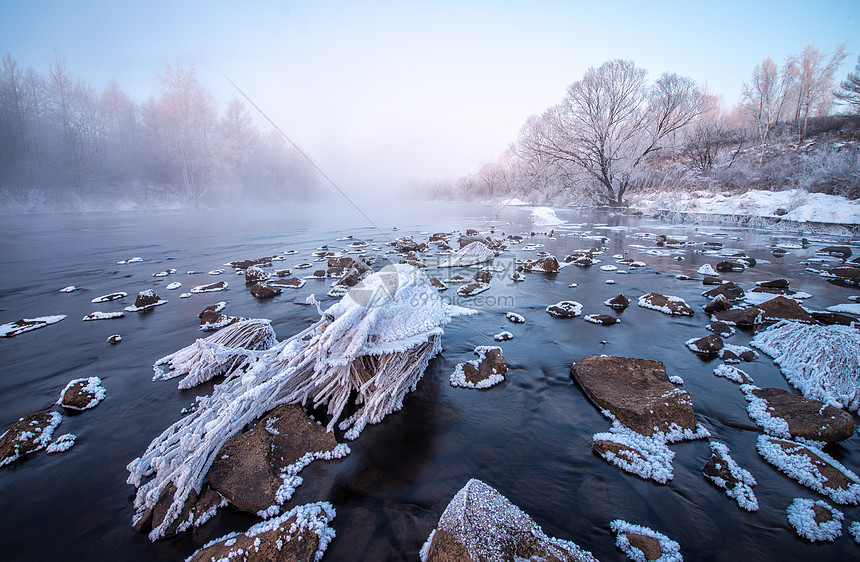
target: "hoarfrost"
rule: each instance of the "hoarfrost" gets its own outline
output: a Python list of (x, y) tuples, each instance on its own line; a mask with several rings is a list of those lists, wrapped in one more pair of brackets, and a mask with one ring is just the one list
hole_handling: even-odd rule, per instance
[(714, 375), (728, 379), (739, 384), (753, 383), (753, 379), (745, 372), (735, 367), (726, 364), (722, 364), (713, 370)]
[(800, 391), (804, 397), (835, 404), (854, 412), (860, 407), (860, 333), (855, 328), (846, 326), (821, 326), (783, 320), (756, 335), (750, 344), (773, 358), (788, 381)]
[(719, 273), (709, 264), (704, 264), (696, 271), (700, 275), (714, 277), (718, 277)]
[[(724, 489), (729, 497), (735, 499), (739, 506), (748, 511), (758, 511), (759, 505), (752, 489), (757, 483), (755, 479), (749, 471), (740, 467), (729, 454), (729, 448), (720, 442), (710, 441), (710, 449), (723, 460), (726, 469), (736, 481), (733, 487), (729, 488), (729, 483), (720, 477), (707, 474), (704, 475), (719, 487)], [(718, 463), (717, 468), (722, 468)]]
[[(821, 500), (815, 501), (803, 498), (795, 498), (786, 510), (788, 521), (800, 536), (813, 542), (820, 541), (832, 541), (842, 536), (843, 513)], [(830, 513), (831, 519), (820, 523), (815, 520), (816, 514), (814, 507), (822, 508)]]
[(791, 439), (791, 435), (789, 430), (789, 426), (785, 419), (771, 415), (768, 409), (768, 401), (758, 397), (752, 392), (761, 388), (750, 384), (743, 384), (740, 388), (748, 402), (747, 411), (751, 419), (769, 435), (787, 439)]
[(656, 562), (682, 562), (683, 558), (680, 552), (680, 547), (678, 543), (670, 539), (666, 536), (647, 527), (629, 523), (620, 519), (615, 519), (610, 524), (610, 528), (616, 535), (616, 546), (620, 549), (632, 560), (636, 562), (646, 562), (645, 554), (640, 549), (633, 546), (625, 534), (629, 533), (641, 535), (652, 538), (658, 541), (660, 546), (661, 555)]
[(13, 322), (0, 325), (0, 337), (12, 337), (23, 333), (41, 328), (51, 324), (57, 323), (66, 318), (66, 315), (54, 315), (50, 316), (46, 316), (29, 319), (23, 319)]
[(70, 449), (75, 443), (77, 436), (73, 434), (68, 433), (60, 436), (46, 448), (46, 453), (50, 454), (64, 452)]
[[(191, 489), (199, 490), (205, 475), (224, 442), (254, 419), (284, 403), (326, 405), (331, 418), (328, 429), (338, 425), (348, 439), (354, 439), (368, 423), (379, 423), (387, 414), (401, 409), (404, 396), (416, 387), (431, 358), (441, 350), (442, 328), (454, 318), (475, 311), (445, 304), (422, 271), (406, 264), (391, 265), (365, 278), (337, 303), (321, 314), (321, 319), (310, 327), (264, 352), (258, 353), (246, 371), (234, 371), (207, 396), (201, 399), (196, 410), (167, 429), (151, 443), (143, 455), (129, 463), (129, 483), (137, 487), (134, 522), (138, 523), (155, 504), (167, 486), (172, 483), (177, 490), (162, 522), (149, 533), (152, 540), (160, 538), (180, 513)], [(358, 408), (352, 416), (341, 422), (340, 418), (352, 395)]]
[(83, 321), (90, 321), (121, 318), (125, 316), (124, 312), (120, 311), (116, 312), (101, 312), (97, 311), (86, 315), (88, 316), (83, 317)]
[(532, 210), (531, 217), (532, 224), (536, 226), (551, 226), (563, 224), (565, 222), (558, 218), (554, 210), (548, 207), (537, 207)]
[[(90, 377), (71, 380), (60, 393), (60, 397), (55, 404), (77, 410), (85, 410), (93, 408), (99, 404), (106, 396), (106, 390), (102, 385), (102, 380), (98, 377)], [(63, 399), (66, 392), (74, 386), (81, 386), (77, 393), (85, 394), (90, 396), (90, 401), (86, 404), (80, 407), (73, 406), (63, 403)]]
[(494, 260), (495, 254), (484, 242), (476, 241), (465, 246), (450, 256), (446, 261), (438, 266), (444, 268), (457, 267), (465, 267)]
[(174, 290), (182, 287), (182, 283), (177, 281), (178, 282), (173, 282), (167, 285), (166, 288), (168, 290)]

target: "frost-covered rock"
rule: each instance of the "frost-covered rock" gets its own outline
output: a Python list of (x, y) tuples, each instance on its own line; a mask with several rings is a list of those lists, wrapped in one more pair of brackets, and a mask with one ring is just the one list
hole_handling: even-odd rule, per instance
[(219, 281), (219, 282), (203, 285), (197, 286), (191, 289), (191, 293), (195, 294), (211, 292), (215, 292), (225, 290), (228, 288), (228, 282), (224, 281)]
[(73, 434), (67, 433), (58, 437), (50, 444), (46, 447), (46, 453), (51, 454), (56, 453), (65, 452), (72, 448), (76, 442), (77, 436)]
[(335, 518), (336, 511), (327, 501), (318, 503), (301, 505), (278, 517), (254, 525), (244, 533), (230, 533), (205, 545), (188, 558), (187, 562), (207, 562), (213, 560), (241, 560), (247, 562), (290, 561), (310, 561), (319, 562), (336, 533), (328, 524)]
[(829, 497), (838, 504), (860, 504), (860, 480), (857, 475), (814, 445), (799, 443), (762, 434), (757, 441), (757, 449), (762, 457), (788, 476), (811, 489)]
[(479, 480), (471, 479), (453, 498), (444, 511), (437, 526), (431, 533), (420, 552), (422, 562), (513, 560), (555, 560), (571, 562), (597, 562), (592, 555), (572, 542), (548, 537), (530, 517), (496, 490)]
[(711, 441), (710, 446), (712, 455), (701, 471), (708, 479), (718, 487), (726, 491), (727, 495), (735, 500), (740, 507), (748, 511), (757, 511), (759, 506), (752, 487), (756, 485), (756, 481), (750, 472), (740, 467), (730, 455), (728, 447), (719, 442)]
[(123, 265), (125, 264), (138, 263), (143, 261), (143, 257), (133, 257), (131, 258), (130, 258), (118, 261), (117, 264)]
[(622, 294), (620, 294), (615, 297), (604, 302), (605, 305), (615, 310), (622, 311), (626, 309), (629, 305), (629, 300)]
[(815, 501), (803, 498), (796, 498), (786, 509), (788, 521), (800, 536), (813, 542), (820, 541), (833, 541), (841, 536), (844, 517), (843, 513), (821, 500)]
[(59, 292), (64, 293), (69, 293), (77, 291), (78, 289), (76, 286), (72, 285), (71, 286), (67, 286), (59, 290)]
[(653, 292), (642, 296), (638, 300), (638, 306), (660, 311), (666, 314), (671, 315), (693, 316), (694, 312), (686, 303), (682, 298), (675, 296), (668, 296)]
[(855, 413), (860, 405), (860, 333), (854, 328), (843, 326), (820, 326), (788, 321), (782, 321), (757, 334), (750, 344), (773, 358), (788, 381), (802, 393), (804, 397), (828, 403), (835, 403)]
[(686, 347), (698, 354), (707, 357), (716, 357), (725, 345), (719, 335), (714, 334), (700, 338), (693, 338), (685, 342)]
[(138, 293), (134, 305), (125, 307), (125, 311), (132, 312), (140, 311), (162, 305), (168, 302), (168, 300), (160, 299), (154, 291), (150, 289), (148, 289)]
[(820, 276), (829, 282), (840, 286), (855, 287), (860, 285), (860, 267), (854, 266), (848, 266), (844, 267), (840, 267), (832, 268), (825, 272), (820, 273)]
[(711, 276), (715, 277), (720, 275), (710, 264), (704, 264), (697, 270), (697, 274), (705, 276)]
[(713, 288), (703, 292), (702, 295), (708, 298), (713, 299), (718, 296), (721, 295), (730, 301), (735, 301), (744, 297), (745, 293), (743, 289), (740, 286), (733, 282), (730, 281), (717, 285)]
[(682, 562), (683, 558), (680, 552), (680, 545), (666, 536), (647, 527), (629, 523), (619, 519), (610, 522), (610, 528), (616, 535), (616, 546), (626, 554), (628, 558), (636, 562), (656, 561), (663, 562)]
[(66, 315), (52, 315), (27, 319), (23, 319), (0, 325), (0, 337), (13, 337), (17, 335), (44, 327), (61, 321), (66, 318)]
[(620, 357), (590, 355), (571, 366), (571, 373), (589, 398), (601, 408), (607, 410), (625, 426), (648, 437), (656, 432), (668, 433), (676, 427), (682, 430), (697, 431), (690, 394), (670, 383), (664, 364), (658, 361)]
[(125, 316), (124, 312), (120, 311), (114, 312), (108, 312), (108, 313), (96, 311), (85, 316), (82, 320), (85, 321), (91, 321), (111, 319), (116, 319), (121, 318)]
[(57, 412), (49, 413), (33, 413), (21, 418), (7, 431), (0, 438), (0, 467), (5, 466), (28, 454), (47, 447), (51, 440), (54, 431), (62, 420), (62, 415)]
[(466, 298), (471, 297), (486, 291), (490, 288), (490, 283), (475, 282), (473, 283), (465, 284), (458, 288), (457, 293), (460, 297)]
[(728, 298), (724, 294), (719, 294), (704, 306), (704, 311), (708, 314), (713, 314), (713, 313), (731, 309), (732, 305)]
[(741, 387), (749, 404), (747, 409), (751, 418), (770, 435), (786, 438), (799, 438), (832, 443), (844, 440), (852, 436), (854, 432), (854, 422), (852, 416), (840, 409), (816, 400), (808, 399), (778, 388), (760, 388), (750, 385), (745, 385)]
[(548, 207), (537, 207), (532, 210), (531, 217), (532, 224), (536, 226), (552, 226), (562, 224), (565, 222), (558, 218), (554, 210)]
[(271, 286), (258, 282), (253, 285), (250, 289), (250, 293), (257, 299), (269, 299), (281, 294), (282, 290), (276, 286)]
[(288, 277), (284, 278), (278, 279), (269, 283), (272, 287), (298, 289), (303, 287), (306, 283), (305, 279), (300, 279), (296, 277)]
[(497, 341), (508, 341), (512, 339), (514, 337), (512, 333), (508, 331), (503, 331), (499, 333), (494, 335), (494, 340)]
[(271, 276), (270, 272), (267, 271), (255, 265), (252, 265), (245, 270), (245, 280), (246, 284), (252, 284), (268, 280)]
[(488, 388), (502, 382), (507, 371), (507, 365), (501, 348), (496, 346), (481, 346), (474, 349), (474, 353), (479, 358), (465, 363), (458, 364), (450, 377), (450, 385), (455, 386), (479, 389)]
[[(405, 265), (392, 265), (367, 277), (337, 303), (322, 313), (319, 321), (263, 353), (244, 354), (256, 358), (246, 371), (235, 371), (213, 389), (209, 396), (201, 398), (196, 409), (167, 429), (153, 441), (142, 456), (129, 463), (129, 483), (137, 487), (134, 523), (139, 523), (171, 486), (176, 488), (164, 519), (149, 533), (152, 540), (161, 537), (180, 515), (191, 492), (199, 489), (206, 473), (221, 446), (247, 424), (281, 404), (309, 404), (326, 407), (331, 420), (326, 428), (340, 427), (347, 439), (354, 439), (368, 423), (379, 423), (385, 416), (401, 408), (405, 395), (416, 387), (431, 358), (441, 350), (442, 328), (454, 318), (475, 311), (445, 304), (420, 269)], [(353, 401), (357, 405), (356, 413), (344, 420), (340, 419), (345, 409)]]
[(462, 248), (453, 254), (439, 266), (444, 268), (455, 267), (464, 267), (491, 261), (495, 258), (495, 253), (484, 243), (479, 241), (475, 241)]
[(127, 292), (115, 292), (112, 293), (93, 298), (91, 301), (93, 303), (100, 303), (107, 302), (123, 298), (127, 296)]
[(735, 367), (726, 364), (722, 364), (713, 370), (714, 375), (725, 378), (739, 384), (749, 384), (753, 382), (753, 379), (745, 372)]
[(93, 408), (99, 404), (106, 397), (106, 391), (99, 377), (90, 377), (86, 378), (75, 379), (69, 382), (61, 392), (57, 404), (69, 409), (80, 411)]
[(122, 338), (123, 337), (119, 334), (114, 334), (110, 336), (109, 336), (107, 340), (109, 344), (117, 344), (121, 342)]
[(551, 305), (546, 308), (546, 312), (556, 318), (573, 318), (582, 314), (582, 305), (575, 301), (561, 301), (552, 305)]
[(294, 490), (303, 481), (297, 474), (315, 459), (340, 457), (349, 452), (347, 447), (335, 450), (338, 446), (335, 436), (310, 419), (299, 405), (288, 405), (279, 406), (262, 419), (251, 430), (228, 439), (219, 451), (207, 475), (210, 487), (223, 495), (234, 507), (255, 513), (272, 509), (277, 513), (278, 507), (291, 497)]
[(185, 377), (179, 383), (179, 389), (188, 389), (218, 376), (227, 375), (247, 367), (253, 362), (255, 356), (254, 351), (266, 350), (278, 343), (270, 321), (263, 319), (250, 319), (231, 324), (206, 338), (197, 340), (192, 344), (155, 362), (153, 380), (165, 380), (181, 376)]
[(525, 323), (525, 318), (521, 315), (517, 313), (513, 312), (507, 312), (506, 317), (509, 321), (516, 324), (520, 324)]
[(588, 321), (588, 322), (607, 326), (616, 324), (620, 322), (620, 320), (613, 316), (605, 314), (592, 314), (584, 316), (584, 320)]
[(547, 256), (537, 260), (525, 260), (523, 263), (523, 270), (531, 272), (537, 272), (554, 273), (559, 270), (559, 261), (553, 256)]
[(764, 321), (794, 320), (799, 322), (812, 323), (813, 319), (811, 315), (793, 299), (779, 295), (756, 305), (757, 309), (761, 310)]

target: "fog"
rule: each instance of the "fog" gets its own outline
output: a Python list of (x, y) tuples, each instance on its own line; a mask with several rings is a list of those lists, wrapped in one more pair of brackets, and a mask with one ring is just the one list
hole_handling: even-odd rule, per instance
[[(852, 2), (830, 2), (811, 13), (800, 3), (771, 2), (753, 7), (727, 1), (719, 11), (676, 3), (645, 7), (638, 3), (615, 3), (609, 8), (552, 2), (486, 4), (436, 3), (415, 7), (385, 2), (265, 2), (246, 7), (225, 2), (149, 3), (131, 8), (108, 2), (5, 5), (0, 22), (0, 54), (9, 54), (24, 75), (28, 69), (48, 78), (51, 60), (63, 59), (69, 76), (91, 88), (94, 99), (100, 99), (112, 80), (139, 108), (164, 96), (164, 65), (195, 70), (196, 81), (211, 97), (216, 117), (222, 120), (231, 100), (237, 97), (264, 139), (274, 124), (302, 149), (340, 188), (356, 197), (401, 196), (414, 184), (438, 177), (455, 178), (496, 159), (515, 138), (527, 117), (553, 104), (587, 68), (617, 57), (630, 58), (657, 75), (666, 69), (692, 77), (733, 105), (748, 73), (764, 52), (777, 59), (797, 49), (798, 41), (829, 45), (833, 38), (857, 38), (856, 22), (860, 9)], [(300, 163), (287, 142), (284, 158), (296, 173), (293, 190), (326, 196), (325, 180)], [(44, 155), (39, 167), (54, 187), (75, 175), (55, 152)], [(235, 174), (211, 185), (221, 202), (244, 198), (248, 194), (234, 191)], [(258, 178), (245, 177), (243, 182), (258, 191), (267, 191)]]

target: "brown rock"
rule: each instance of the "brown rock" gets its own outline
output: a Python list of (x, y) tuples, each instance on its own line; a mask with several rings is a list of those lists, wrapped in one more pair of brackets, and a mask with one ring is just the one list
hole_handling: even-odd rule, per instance
[(557, 259), (553, 256), (547, 256), (537, 260), (526, 260), (523, 265), (523, 266), (526, 271), (534, 271), (550, 273), (557, 273), (559, 266)]
[(847, 259), (852, 256), (852, 251), (850, 247), (846, 246), (828, 246), (816, 251), (819, 253), (826, 254), (831, 256), (838, 257), (843, 259)]
[(609, 453), (615, 456), (620, 456), (626, 460), (633, 461), (639, 460), (641, 462), (647, 462), (639, 451), (631, 446), (607, 440), (595, 440), (593, 443), (593, 451), (605, 459)]
[(484, 353), (484, 357), (479, 361), (477, 367), (471, 362), (463, 363), (463, 372), (468, 383), (475, 384), (481, 382), (496, 374), (504, 376), (507, 370), (507, 365), (500, 348), (496, 347), (492, 347)]
[(788, 253), (787, 250), (780, 248), (776, 248), (772, 250), (772, 255), (775, 257), (782, 257), (786, 255)]
[(489, 283), (492, 278), (492, 272), (488, 270), (480, 270), (474, 274), (473, 279), (478, 282), (485, 283)]
[(652, 537), (635, 533), (629, 532), (625, 534), (631, 546), (640, 550), (647, 561), (657, 561), (662, 555), (662, 550), (659, 541)]
[(717, 450), (712, 450), (711, 456), (704, 466), (702, 472), (709, 477), (721, 479), (725, 483), (719, 484), (712, 480), (708, 480), (721, 488), (727, 490), (732, 490), (741, 481), (734, 476), (728, 467), (728, 462), (723, 458), (721, 453)]
[(238, 261), (230, 262), (228, 265), (236, 269), (245, 269), (249, 268), (253, 266), (260, 266), (271, 265), (272, 260), (279, 257), (277, 256), (273, 256), (269, 257), (263, 257), (255, 259), (249, 259)]
[(269, 272), (260, 268), (256, 266), (249, 266), (245, 271), (245, 280), (246, 284), (256, 283), (268, 280), (272, 276)]
[(781, 289), (785, 289), (789, 288), (789, 281), (785, 279), (782, 278), (769, 281), (758, 282), (757, 286), (764, 288)]
[(722, 294), (719, 294), (704, 307), (704, 311), (709, 314), (713, 314), (715, 312), (727, 310), (733, 308), (731, 303), (726, 296)]
[(721, 273), (726, 272), (740, 272), (744, 271), (747, 267), (743, 264), (738, 262), (722, 261), (717, 263), (715, 267), (716, 271)]
[(592, 355), (571, 366), (571, 373), (586, 393), (599, 407), (607, 409), (624, 425), (644, 435), (651, 435), (656, 431), (666, 432), (671, 424), (675, 423), (683, 429), (695, 430), (695, 420), (690, 395), (669, 382), (665, 367), (661, 362), (642, 359)]
[(564, 319), (577, 317), (581, 314), (582, 308), (581, 304), (575, 301), (561, 301), (546, 308), (547, 313), (556, 318), (562, 318)]
[(805, 445), (797, 442), (781, 439), (769, 436), (762, 436), (760, 438), (780, 447), (787, 456), (792, 457), (806, 456), (824, 480), (823, 487), (832, 490), (843, 490), (847, 491), (851, 487), (855, 487), (859, 484), (828, 462), (820, 457), (817, 453)]
[(10, 464), (19, 458), (46, 447), (51, 438), (55, 427), (59, 422), (55, 420), (59, 413), (33, 413), (19, 419), (0, 439), (0, 467)]
[(276, 286), (272, 286), (261, 283), (257, 283), (251, 287), (250, 291), (253, 296), (259, 299), (268, 299), (281, 294), (282, 290)]
[(558, 562), (597, 561), (592, 555), (571, 542), (549, 538), (533, 520), (497, 491), (480, 481), (472, 479), (468, 482), (451, 501), (442, 515), (430, 541), (425, 562), (475, 562), (489, 560), (541, 560)]
[[(67, 386), (58, 403), (65, 408), (73, 410), (81, 410), (88, 409), (93, 400), (97, 398), (96, 392), (86, 390), (89, 383), (89, 379), (80, 379)], [(97, 405), (100, 400), (96, 400)]]
[(833, 517), (831, 510), (817, 504), (813, 504), (812, 509), (814, 513), (814, 521), (819, 525), (826, 522), (830, 521)]
[(703, 296), (713, 299), (719, 295), (726, 297), (730, 301), (738, 300), (744, 296), (744, 291), (740, 286), (733, 282), (729, 281), (730, 282), (723, 283), (703, 293)]
[(823, 275), (827, 281), (840, 286), (856, 286), (860, 285), (860, 267), (839, 267), (830, 269), (827, 273)]
[[(153, 528), (162, 524), (175, 495), (178, 490), (171, 481), (164, 489), (158, 501), (153, 507), (151, 511), (151, 524)], [(165, 531), (164, 537), (169, 537), (177, 535), (179, 525), (188, 520), (190, 514), (197, 500), (197, 492), (192, 488), (187, 495), (180, 514), (168, 527)], [(148, 519), (149, 518), (145, 518), (140, 522), (138, 530), (142, 530)]]
[(298, 287), (302, 285), (302, 280), (296, 277), (289, 277), (287, 278), (279, 279), (274, 281), (270, 283), (270, 286)]
[(795, 300), (787, 298), (783, 296), (778, 296), (755, 306), (762, 311), (764, 321), (795, 320), (803, 322), (812, 323), (813, 319), (811, 315), (802, 308)]
[(658, 293), (652, 292), (639, 298), (638, 303), (641, 307), (656, 309), (667, 314), (674, 315), (693, 316), (694, 312), (683, 300), (676, 297), (662, 295)]
[(820, 311), (813, 311), (811, 314), (814, 320), (824, 325), (840, 325), (849, 326), (853, 324), (860, 324), (860, 320), (856, 317), (841, 313)]
[(159, 301), (159, 297), (151, 290), (146, 290), (138, 293), (135, 302), (135, 307), (139, 308), (143, 308), (149, 306), (156, 305)]
[(617, 318), (613, 316), (605, 314), (593, 314), (584, 318), (590, 322), (603, 325), (613, 325), (619, 322)]
[(429, 279), (429, 281), (432, 286), (437, 289), (441, 291), (442, 290), (446, 290), (448, 287), (441, 281), (438, 278), (434, 277)]
[(773, 416), (781, 418), (787, 422), (791, 436), (832, 443), (847, 439), (853, 435), (854, 431), (853, 417), (843, 410), (816, 400), (806, 398), (778, 388), (762, 388), (751, 391), (755, 396), (766, 401), (768, 412)]
[(719, 335), (715, 334), (712, 334), (688, 343), (687, 346), (693, 351), (698, 354), (708, 356), (716, 356), (723, 348), (723, 342)]
[[(280, 518), (273, 528), (269, 528), (272, 523), (255, 526), (244, 533), (227, 537), (197, 551), (189, 558), (189, 562), (207, 562), (213, 560), (233, 560), (247, 562), (286, 562), (313, 561), (320, 546), (320, 536), (313, 530), (322, 527), (327, 527), (332, 517), (315, 505), (311, 504), (302, 507), (312, 509), (311, 517), (315, 521), (310, 522), (305, 519), (300, 520), (298, 514)], [(329, 527), (327, 533), (334, 534)], [(302, 514), (304, 518), (309, 514)]]
[(719, 321), (728, 324), (735, 325), (742, 328), (751, 328), (763, 322), (763, 316), (761, 311), (755, 307), (749, 307), (742, 309), (732, 309), (714, 313), (714, 317)]
[(337, 444), (333, 435), (311, 420), (298, 405), (284, 405), (274, 410), (265, 417), (251, 430), (227, 440), (218, 453), (207, 475), (211, 487), (229, 500), (235, 507), (255, 513), (275, 504), (275, 494), (282, 482), (279, 476), (282, 470), (309, 452), (324, 452), (333, 450)]
[(703, 278), (703, 285), (721, 285), (723, 282), (719, 277), (707, 276)]
[(732, 327), (723, 322), (717, 321), (709, 323), (708, 327), (711, 331), (722, 337), (730, 337), (733, 333)]
[(629, 300), (622, 294), (620, 294), (615, 297), (605, 302), (605, 304), (615, 310), (619, 310), (620, 311), (626, 309), (629, 305)]

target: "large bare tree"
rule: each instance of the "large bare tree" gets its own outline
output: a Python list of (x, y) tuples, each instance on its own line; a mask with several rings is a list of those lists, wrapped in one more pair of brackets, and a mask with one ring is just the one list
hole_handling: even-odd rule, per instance
[(832, 99), (836, 71), (846, 55), (846, 43), (837, 46), (833, 54), (829, 56), (812, 45), (808, 45), (804, 50), (798, 60), (798, 92), (795, 118), (798, 128), (800, 143), (805, 138), (808, 121), (810, 114), (825, 114), (829, 111)]
[(552, 160), (573, 164), (586, 179), (599, 186), (598, 196), (601, 202), (614, 206), (624, 206), (624, 196), (631, 187), (635, 174), (648, 156), (660, 150), (671, 137), (691, 122), (700, 110), (699, 90), (692, 79), (674, 74), (664, 73), (650, 87), (646, 81), (647, 71), (636, 66), (632, 61), (616, 59), (588, 69), (583, 78), (569, 86), (563, 101), (540, 116), (530, 118), (521, 134), (521, 142), (524, 147)]

